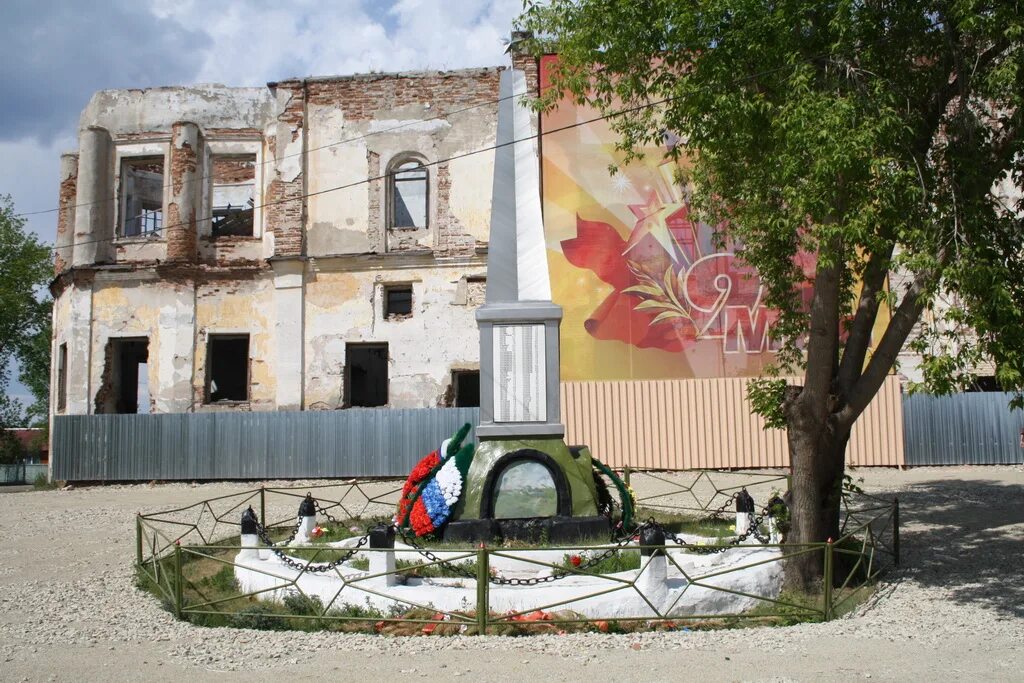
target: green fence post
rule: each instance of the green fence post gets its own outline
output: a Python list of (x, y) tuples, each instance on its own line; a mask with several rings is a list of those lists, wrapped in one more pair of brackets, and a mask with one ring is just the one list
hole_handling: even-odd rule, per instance
[(825, 621), (830, 621), (833, 615), (833, 542), (830, 537), (826, 543), (824, 549), (825, 554), (824, 559), (824, 617)]
[(264, 528), (266, 531), (266, 524), (265, 501), (265, 486), (261, 485), (260, 490), (260, 515), (259, 522)]
[(481, 542), (477, 555), (477, 603), (476, 610), (478, 634), (486, 636), (489, 605), (488, 604), (489, 571), (488, 560), (488, 550), (485, 545)]
[(630, 486), (630, 468), (627, 464), (624, 468), (624, 473), (623, 480), (627, 487)]
[(182, 604), (183, 600), (182, 589), (183, 580), (182, 578), (181, 549), (180, 542), (177, 542), (175, 546), (175, 600), (174, 605), (176, 618), (181, 619)]
[(894, 497), (893, 506), (893, 550), (895, 565), (900, 566), (900, 545), (899, 524), (900, 518), (898, 497)]
[(136, 549), (137, 567), (141, 568), (143, 561), (143, 546), (142, 531), (141, 514), (137, 512), (136, 521)]

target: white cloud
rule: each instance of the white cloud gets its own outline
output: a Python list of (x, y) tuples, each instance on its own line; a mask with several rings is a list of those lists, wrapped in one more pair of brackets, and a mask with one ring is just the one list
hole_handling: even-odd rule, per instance
[[(48, 210), (56, 207), (58, 201), (60, 153), (77, 147), (77, 141), (70, 135), (65, 135), (46, 143), (39, 142), (35, 137), (12, 141), (0, 141), (0, 194), (9, 194), (14, 198), (15, 208), (19, 213)], [(52, 243), (55, 237), (57, 214), (53, 212), (26, 216), (27, 227), (45, 241)]]
[[(89, 14), (78, 1), (20, 3), (6, 29), (12, 37), (7, 44), (0, 43), (0, 76), (6, 75), (9, 95), (0, 106), (0, 130), (14, 136), (0, 143), (0, 193), (11, 193), (18, 211), (27, 212), (56, 207), (60, 152), (76, 148), (77, 115), (95, 89), (218, 82), (227, 85), (260, 85), (287, 77), (499, 65), (507, 62), (501, 39), (509, 34), (512, 20), (522, 9), (521, 0), (400, 0), (393, 2), (342, 0), (326, 3), (321, 0), (224, 0), (214, 3), (191, 0), (150, 0), (149, 4), (118, 0), (105, 7), (102, 16)], [(29, 226), (47, 241), (55, 237), (56, 214), (29, 216)], [(35, 42), (15, 39), (14, 31), (53, 39)], [(145, 51), (118, 56), (134, 40), (146, 46)], [(65, 41), (61, 50), (53, 50), (54, 41)], [(14, 106), (23, 95), (30, 104)]]

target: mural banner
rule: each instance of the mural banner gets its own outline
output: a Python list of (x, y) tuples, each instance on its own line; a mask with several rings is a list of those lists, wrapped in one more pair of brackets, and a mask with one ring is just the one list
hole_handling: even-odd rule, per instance
[[(644, 159), (621, 166), (622, 153), (615, 150), (616, 135), (605, 119), (542, 136), (543, 197), (547, 250), (554, 300), (565, 310), (561, 330), (562, 380), (644, 379), (757, 376), (775, 354), (768, 332), (778, 315), (763, 304), (763, 287), (752, 269), (735, 256), (735, 243), (715, 238), (715, 228), (691, 219), (687, 190), (676, 182), (677, 163), (665, 155), (676, 141), (667, 135), (664, 146), (646, 148)], [(598, 112), (563, 99), (559, 106), (541, 117), (541, 129), (550, 131), (594, 118)], [(555, 56), (546, 56), (541, 60), (541, 88), (549, 87), (548, 74)], [(804, 273), (813, 274), (813, 259), (802, 258)], [(608, 173), (612, 164), (619, 166), (617, 174)]]

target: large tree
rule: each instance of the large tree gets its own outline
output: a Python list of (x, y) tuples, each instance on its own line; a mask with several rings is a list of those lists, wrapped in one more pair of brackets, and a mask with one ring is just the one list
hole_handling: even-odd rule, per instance
[[(963, 385), (982, 359), (994, 363), (1002, 386), (1018, 391), (1024, 384), (1024, 257), (1021, 240), (1024, 88), (1024, 24), (1018, 1), (731, 0), (552, 0), (527, 4), (518, 26), (533, 32), (533, 49), (560, 54), (551, 87), (537, 105), (551, 108), (564, 93), (609, 115), (627, 158), (672, 132), (682, 139), (695, 207), (706, 222), (724, 227), (763, 280), (767, 303), (780, 312), (773, 333), (782, 344), (776, 370), (803, 373), (802, 387), (769, 378), (753, 384), (754, 407), (788, 430), (793, 476), (792, 542), (819, 542), (837, 534), (846, 445), (852, 427), (895, 366), (898, 354), (909, 341), (920, 354), (926, 389), (947, 393)], [(821, 568), (809, 555), (789, 575), (808, 585)], [(809, 271), (796, 265), (802, 252), (817, 264)]]
[[(15, 422), (38, 422), (45, 419), (48, 413), (51, 301), (46, 286), (52, 275), (51, 250), (25, 229), (25, 220), (16, 214), (10, 196), (0, 195), (0, 428)], [(8, 395), (12, 371), (16, 364), (19, 372), (19, 379), (29, 388), (36, 400), (27, 409)]]

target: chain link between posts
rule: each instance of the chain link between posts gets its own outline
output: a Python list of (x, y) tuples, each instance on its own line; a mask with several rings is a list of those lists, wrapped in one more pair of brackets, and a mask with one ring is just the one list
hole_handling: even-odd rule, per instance
[(293, 540), (301, 524), (301, 517), (288, 540), (276, 544), (270, 540), (269, 536), (262, 524), (257, 523), (257, 532), (260, 539), (285, 565), (295, 570), (316, 573), (325, 573), (350, 560), (369, 540), (369, 532), (361, 537), (353, 547), (338, 558), (330, 562), (319, 564), (314, 564), (310, 561), (297, 560), (283, 552), (281, 548)]
[[(766, 505), (758, 516), (754, 517), (745, 533), (732, 539), (727, 545), (705, 546), (691, 543), (666, 529), (652, 517), (615, 541), (615, 547), (610, 547), (575, 566), (570, 570), (558, 571), (545, 576), (521, 578), (490, 575), (490, 583), (497, 585), (528, 586), (557, 581), (583, 572), (614, 556), (633, 542), (644, 529), (653, 528), (660, 530), (667, 540), (698, 554), (711, 554), (724, 552), (739, 545), (752, 536), (761, 543), (768, 543), (769, 539), (758, 529), (769, 513)], [(283, 563), (295, 570), (317, 573), (327, 572), (351, 559), (369, 540), (369, 532), (361, 537), (357, 544), (340, 557), (328, 563), (314, 565), (291, 557), (279, 549), (293, 541), (302, 523), (301, 517), (293, 527), (288, 538), (277, 543), (273, 542), (262, 524), (256, 523), (259, 538)], [(444, 559), (420, 544), (399, 525), (393, 523), (391, 527), (403, 541), (431, 563), (443, 566), (457, 576), (469, 579), (477, 579), (476, 573), (458, 564)], [(727, 501), (708, 515), (705, 519), (716, 519), (735, 501), (735, 493)], [(333, 524), (341, 523), (316, 501), (317, 513), (324, 516)]]

